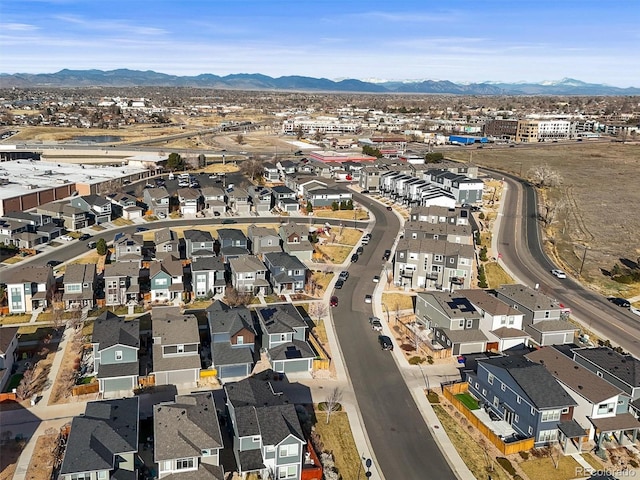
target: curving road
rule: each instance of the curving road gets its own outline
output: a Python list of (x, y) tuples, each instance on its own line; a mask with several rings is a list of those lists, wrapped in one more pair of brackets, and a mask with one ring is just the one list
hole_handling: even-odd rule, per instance
[(386, 479), (415, 479), (419, 478), (456, 479), (433, 438), (390, 352), (381, 350), (377, 338), (378, 334), (369, 327), (368, 319), (372, 314), (372, 305), (364, 303), (364, 296), (374, 292), (373, 275), (379, 275), (385, 262), (381, 259), (385, 249), (391, 249), (400, 228), (400, 223), (395, 214), (387, 211), (384, 207), (362, 195), (354, 193), (354, 199), (369, 208), (376, 220), (371, 239), (357, 263), (351, 265), (349, 271), (350, 275), (343, 288), (334, 292), (339, 299), (339, 305), (333, 309), (333, 321), (343, 359), (351, 381), (366, 430), (380, 470)]
[(537, 214), (536, 190), (529, 184), (513, 176), (499, 172), (497, 178), (503, 177), (508, 185), (503, 201), (504, 207), (500, 230), (497, 234), (498, 248), (504, 262), (519, 281), (531, 286), (539, 284), (541, 291), (571, 308), (572, 316), (590, 329), (636, 356), (640, 355), (640, 318), (629, 311), (611, 304), (606, 298), (586, 288), (572, 278), (558, 279), (550, 274), (550, 270), (557, 267), (543, 251)]

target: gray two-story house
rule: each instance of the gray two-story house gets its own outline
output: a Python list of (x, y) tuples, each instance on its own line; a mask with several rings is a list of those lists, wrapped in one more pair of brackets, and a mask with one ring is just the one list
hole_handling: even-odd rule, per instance
[(176, 258), (180, 258), (180, 244), (179, 239), (175, 231), (174, 231), (169, 228), (162, 228), (154, 232), (154, 241), (156, 258), (161, 260), (171, 256)]
[(192, 283), (193, 291), (196, 298), (205, 298), (218, 296), (223, 294), (226, 286), (226, 271), (224, 263), (220, 257), (207, 257), (195, 257), (192, 261), (191, 265)]
[(251, 253), (261, 258), (266, 253), (278, 252), (282, 251), (280, 244), (280, 238), (274, 228), (258, 226), (252, 223), (247, 230), (247, 237)]
[(75, 197), (70, 200), (70, 204), (73, 206), (81, 209), (88, 213), (90, 223), (95, 224), (110, 222), (112, 217), (112, 204), (108, 199), (97, 195), (89, 195), (85, 196)]
[(225, 263), (229, 263), (230, 259), (249, 254), (248, 245), (248, 240), (242, 230), (233, 228), (222, 228), (218, 230), (218, 240), (220, 247), (220, 255), (224, 258)]
[(279, 226), (279, 235), (281, 239), (283, 251), (297, 257), (302, 261), (308, 260), (312, 259), (314, 249), (309, 239), (309, 230), (307, 225), (300, 225), (294, 222), (290, 222)]
[(143, 257), (143, 241), (141, 236), (119, 233), (117, 233), (114, 237), (113, 245), (114, 251), (115, 262), (119, 263), (126, 262), (132, 262), (136, 264), (138, 268), (141, 268)]
[(253, 255), (245, 255), (229, 259), (230, 278), (232, 286), (239, 292), (246, 293), (250, 293), (254, 295), (267, 294), (270, 292), (270, 285), (266, 277), (266, 268), (263, 262), (257, 257)]
[(143, 200), (147, 207), (147, 211), (152, 215), (162, 218), (168, 217), (170, 210), (170, 197), (169, 193), (165, 187), (160, 187), (156, 188), (149, 188), (144, 190), (143, 195)]
[(64, 284), (64, 288), (63, 301), (66, 309), (91, 308), (95, 305), (94, 285), (96, 280), (96, 264), (69, 264), (66, 268), (63, 280)]
[(140, 346), (140, 326), (139, 319), (126, 320), (108, 311), (100, 315), (95, 321), (91, 343), (93, 348), (94, 368), (99, 384), (99, 392), (103, 398), (112, 398), (133, 395), (133, 391), (138, 385), (139, 366), (138, 353)]
[(197, 230), (193, 230), (185, 230), (184, 235), (186, 255), (187, 258), (191, 259), (199, 257), (208, 257), (215, 256), (215, 241), (210, 231)]
[(293, 293), (303, 291), (305, 287), (306, 283), (308, 267), (296, 257), (283, 252), (264, 253), (263, 260), (265, 265), (269, 272), (268, 279), (270, 282), (274, 293), (278, 294)]
[(14, 314), (30, 313), (39, 308), (46, 308), (51, 300), (55, 284), (52, 267), (48, 266), (36, 266), (29, 265), (25, 266), (20, 266), (3, 274), (3, 282), (6, 283), (6, 291), (9, 313)]
[(131, 302), (136, 303), (140, 300), (140, 281), (139, 283), (140, 270), (136, 264), (132, 262), (124, 262), (122, 263), (114, 263), (105, 265), (103, 276), (104, 280), (104, 285), (105, 301), (107, 306), (126, 305)]

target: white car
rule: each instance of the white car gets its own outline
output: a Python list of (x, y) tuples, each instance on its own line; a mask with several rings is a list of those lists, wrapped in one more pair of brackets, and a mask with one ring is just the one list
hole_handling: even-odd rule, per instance
[(561, 270), (557, 269), (550, 270), (553, 275), (560, 279), (566, 279), (567, 277), (565, 272)]
[(368, 294), (366, 296), (365, 294), (364, 302), (367, 304), (371, 304), (372, 302), (372, 296)]
[(379, 283), (380, 280), (380, 276), (379, 275), (375, 275), (373, 278), (373, 282), (375, 283)]
[(68, 235), (61, 235), (59, 238), (64, 241), (72, 241), (73, 239), (74, 238)]

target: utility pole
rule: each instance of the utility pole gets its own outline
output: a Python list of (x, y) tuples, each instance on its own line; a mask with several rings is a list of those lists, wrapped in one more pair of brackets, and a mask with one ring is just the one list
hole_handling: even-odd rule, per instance
[(582, 259), (580, 267), (578, 274), (578, 276), (581, 276), (586, 258), (588, 247), (585, 245)]

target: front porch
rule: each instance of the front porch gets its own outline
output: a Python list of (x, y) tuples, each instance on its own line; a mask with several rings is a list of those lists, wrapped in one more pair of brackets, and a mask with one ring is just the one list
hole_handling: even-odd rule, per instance
[(595, 430), (594, 438), (596, 443), (596, 452), (612, 447), (635, 445), (640, 427), (640, 422), (630, 413), (623, 413), (613, 417), (603, 418), (588, 418)]

